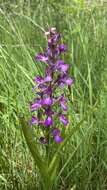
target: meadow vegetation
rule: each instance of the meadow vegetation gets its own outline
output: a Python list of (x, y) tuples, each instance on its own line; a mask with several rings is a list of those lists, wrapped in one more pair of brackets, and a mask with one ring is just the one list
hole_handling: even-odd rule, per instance
[[(50, 27), (56, 27), (58, 31), (63, 33), (63, 38), (68, 46), (68, 52), (65, 58), (66, 62), (70, 64), (70, 75), (74, 76), (75, 80), (70, 97), (69, 110), (70, 124), (67, 130), (71, 136), (68, 141), (61, 154), (61, 161), (57, 184), (53, 190), (107, 190), (107, 4), (94, 1), (91, 3), (87, 3), (82, 0), (33, 0), (29, 1), (19, 0), (0, 0), (0, 190), (42, 190), (40, 174), (35, 164), (29, 151), (22, 133), (21, 126), (19, 122), (19, 116), (22, 114), (29, 115), (29, 103), (33, 98), (32, 87), (33, 83), (32, 80), (36, 74), (44, 72), (44, 64), (37, 63), (34, 59), (35, 55), (43, 49), (46, 45), (46, 41), (43, 35), (43, 29), (47, 30)], [(79, 124), (79, 130), (72, 136), (72, 129)]]

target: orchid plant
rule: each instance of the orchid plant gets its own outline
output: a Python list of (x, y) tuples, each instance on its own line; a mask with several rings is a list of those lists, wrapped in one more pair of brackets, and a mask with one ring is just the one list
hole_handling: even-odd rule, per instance
[(43, 62), (46, 66), (45, 71), (43, 76), (36, 76), (34, 80), (36, 84), (33, 89), (36, 93), (36, 97), (31, 105), (31, 111), (34, 113), (31, 120), (31, 124), (40, 126), (42, 131), (44, 135), (39, 138), (40, 142), (44, 144), (48, 144), (52, 141), (52, 137), (56, 143), (60, 143), (63, 141), (63, 137), (61, 135), (61, 131), (58, 127), (57, 129), (56, 126), (55, 121), (58, 120), (65, 126), (67, 126), (69, 122), (68, 120), (67, 113), (68, 107), (67, 105), (68, 99), (64, 94), (64, 90), (66, 91), (67, 86), (69, 89), (70, 87), (73, 83), (73, 79), (69, 77), (68, 72), (69, 68), (69, 64), (64, 63), (64, 61), (60, 58), (61, 54), (63, 54), (66, 52), (67, 48), (62, 42), (61, 44), (61, 34), (56, 31), (56, 28), (50, 28), (48, 32), (45, 33), (46, 37), (47, 35), (48, 46), (44, 53), (41, 53), (36, 56), (36, 60), (39, 61)]
[[(66, 98), (67, 91), (71, 91), (71, 87), (74, 81), (73, 79), (69, 77), (69, 64), (66, 64), (62, 58), (67, 50), (67, 46), (62, 42), (61, 37), (62, 39), (62, 34), (57, 32), (55, 28), (50, 28), (45, 34), (47, 41), (47, 47), (44, 53), (39, 53), (35, 58), (36, 60), (45, 64), (45, 69), (42, 76), (35, 76), (34, 81), (33, 92), (35, 93), (35, 97), (33, 101), (30, 106), (30, 109), (32, 117), (29, 125), (26, 119), (22, 119), (21, 122), (24, 135), (29, 148), (38, 167), (40, 171), (42, 178), (44, 182), (44, 190), (51, 190), (55, 180), (57, 172), (59, 161), (59, 152), (62, 148), (67, 139), (64, 139), (62, 132), (63, 128), (69, 125), (68, 112), (68, 106), (67, 104), (69, 100), (67, 96)], [(49, 150), (50, 144), (54, 144), (54, 143), (58, 144), (58, 148), (50, 160), (47, 159), (49, 156)], [(37, 138), (39, 143), (46, 147), (46, 156), (46, 160), (44, 160), (37, 146)], [(37, 136), (35, 142), (35, 137), (34, 128), (39, 128), (40, 132), (39, 134), (43, 134), (38, 137)]]

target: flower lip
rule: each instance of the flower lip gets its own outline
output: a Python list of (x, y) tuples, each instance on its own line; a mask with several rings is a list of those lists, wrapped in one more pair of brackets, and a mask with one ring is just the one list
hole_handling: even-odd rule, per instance
[(74, 80), (70, 78), (67, 78), (65, 81), (66, 84), (68, 85), (72, 85), (74, 82)]
[(64, 53), (67, 49), (67, 46), (64, 44), (60, 44), (59, 47), (60, 52)]
[(54, 137), (55, 142), (59, 144), (59, 143), (63, 142), (63, 138), (61, 136), (57, 135)]
[(42, 101), (42, 105), (52, 105), (53, 101), (52, 98), (48, 97), (43, 100)]

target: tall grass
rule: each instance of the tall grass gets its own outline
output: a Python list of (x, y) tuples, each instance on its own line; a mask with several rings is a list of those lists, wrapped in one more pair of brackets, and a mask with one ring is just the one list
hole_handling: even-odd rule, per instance
[(31, 89), (33, 84), (32, 80), (35, 75), (42, 72), (44, 68), (44, 65), (35, 62), (34, 57), (36, 53), (42, 51), (46, 44), (45, 39), (43, 39), (43, 30), (48, 28), (50, 26), (56, 26), (58, 30), (62, 32), (64, 36), (64, 40), (68, 45), (69, 52), (66, 57), (66, 61), (71, 65), (70, 73), (75, 77), (75, 81), (70, 98), (71, 99), (69, 113), (71, 122), (68, 131), (72, 136), (72, 130), (82, 119), (80, 130), (73, 135), (68, 141), (62, 152), (60, 152), (62, 158), (59, 172), (54, 189), (57, 190), (61, 189), (74, 190), (107, 190), (107, 105), (107, 54), (107, 4), (97, 4), (99, 3), (88, 4), (83, 1), (59, 1), (55, 0), (27, 1), (22, 0), (18, 1), (0, 1), (0, 190), (25, 190), (42, 189), (39, 172), (33, 161), (24, 139), (19, 121), (19, 115), (22, 114), (28, 115), (29, 103), (31, 100), (33, 95)]

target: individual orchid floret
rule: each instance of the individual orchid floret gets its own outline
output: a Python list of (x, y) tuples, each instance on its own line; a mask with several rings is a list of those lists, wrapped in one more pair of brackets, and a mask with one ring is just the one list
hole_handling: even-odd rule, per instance
[(54, 138), (55, 142), (59, 144), (59, 143), (63, 142), (64, 139), (61, 137), (61, 131), (57, 128), (55, 128), (52, 133)]
[(59, 50), (62, 54), (63, 53), (67, 50), (67, 46), (64, 44), (60, 44), (59, 46)]
[(45, 121), (45, 126), (48, 127), (52, 126), (53, 125), (53, 121), (51, 116), (48, 116)]
[(48, 61), (48, 57), (44, 54), (41, 53), (39, 54), (35, 57), (37, 61), (47, 62)]
[[(46, 49), (44, 53), (40, 53), (36, 56), (36, 60), (42, 62), (46, 65), (44, 72), (40, 77), (40, 75), (35, 77), (34, 80), (35, 85), (33, 88), (33, 92), (35, 93), (36, 97), (31, 105), (32, 118), (30, 122), (33, 125), (41, 126), (39, 129), (43, 135), (39, 138), (39, 142), (43, 144), (47, 144), (51, 143), (52, 139), (54, 142), (58, 144), (63, 142), (64, 140), (63, 136), (61, 133), (61, 127), (66, 126), (68, 126), (69, 122), (67, 115), (68, 108), (68, 98), (64, 95), (67, 94), (67, 90), (71, 89), (71, 87), (74, 81), (69, 75), (69, 73), (70, 65), (68, 64), (63, 60), (61, 55), (66, 52), (67, 48), (65, 44), (61, 42), (61, 38), (62, 36), (61, 34), (57, 32), (56, 28), (53, 27), (48, 30), (45, 34), (45, 35), (47, 39), (47, 45)], [(58, 122), (59, 122), (59, 126), (58, 126)], [(56, 124), (58, 127), (56, 128)]]
[(61, 122), (65, 125), (64, 126), (68, 125), (69, 122), (67, 117), (63, 114), (61, 116), (60, 114), (60, 118), (59, 116)]

